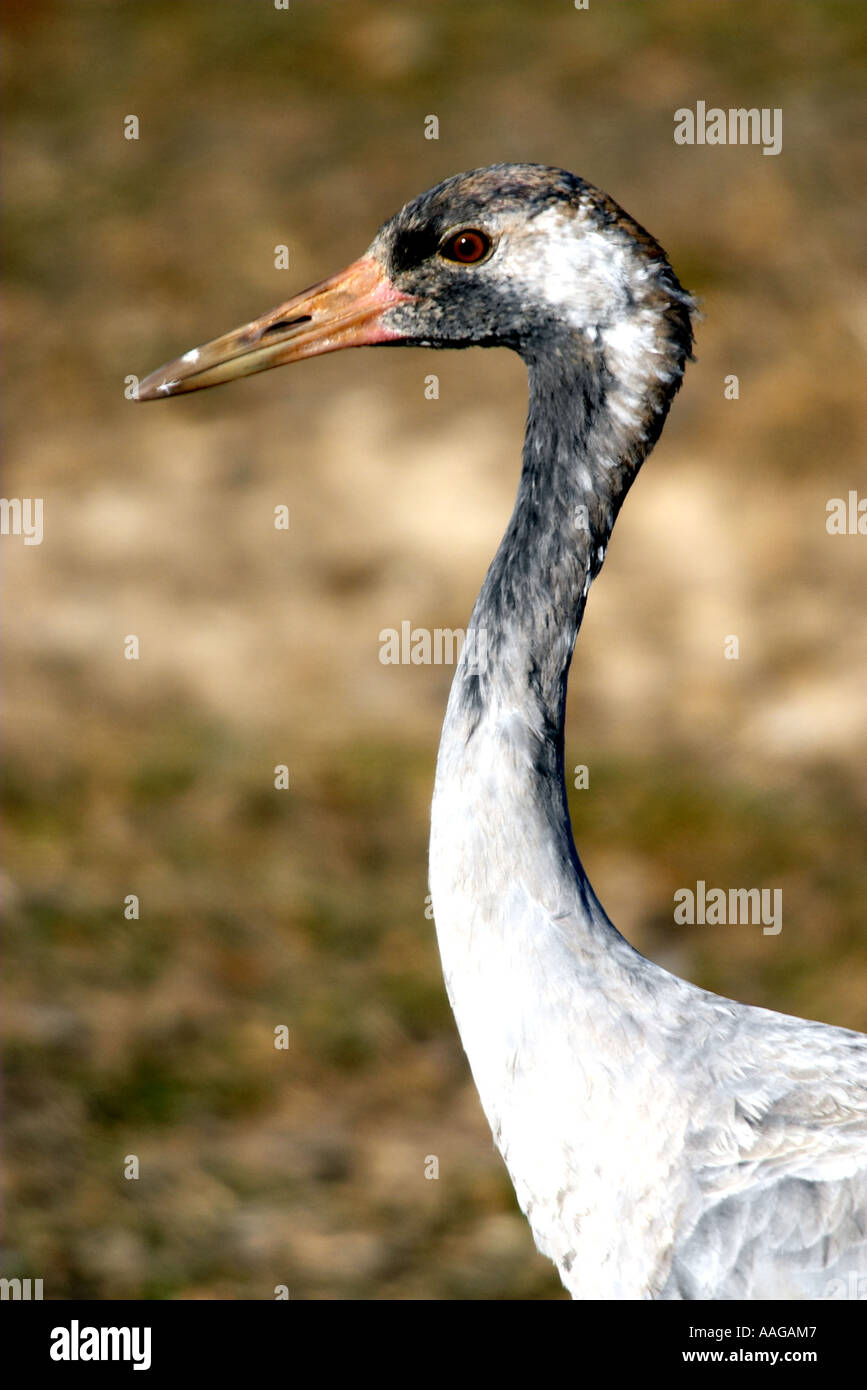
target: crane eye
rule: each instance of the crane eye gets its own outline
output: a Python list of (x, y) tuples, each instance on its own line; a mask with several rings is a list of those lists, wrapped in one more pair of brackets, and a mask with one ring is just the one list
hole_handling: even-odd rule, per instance
[(473, 264), (484, 260), (491, 251), (491, 241), (484, 233), (476, 229), (463, 229), (448, 236), (439, 249), (439, 254), (445, 259), (463, 264)]

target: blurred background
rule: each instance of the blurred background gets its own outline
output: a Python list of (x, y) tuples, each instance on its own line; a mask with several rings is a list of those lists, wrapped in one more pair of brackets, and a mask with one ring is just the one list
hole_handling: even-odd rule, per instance
[[(863, 447), (863, 5), (854, 0), (599, 2), (580, 12), (566, 0), (393, 3), (91, 3), (4, 2), (5, 496), (44, 497), (44, 544), (5, 537), (5, 1240), (1, 1274), (43, 1278), (45, 1298), (270, 1298), (281, 1283), (297, 1298), (561, 1298), (553, 1268), (535, 1252), (479, 1106), (444, 995), (432, 922), (425, 917), (427, 816), (450, 669), (380, 664), (382, 627), (462, 627), (514, 501), (525, 409), (524, 368), (506, 351), (340, 353), (210, 392), (139, 408), (124, 397), (124, 381), (246, 320), (355, 258), (400, 204), (453, 172), (504, 159), (560, 164), (601, 185), (660, 240), (705, 313), (682, 395), (620, 518), (579, 642), (570, 689), (566, 763), (589, 765), (590, 789), (571, 793), (576, 842), (596, 891), (620, 929), (650, 957), (705, 987), (768, 1007), (867, 1030), (865, 537), (827, 535), (827, 499), (867, 492)], [(702, 877), (710, 886), (782, 888), (784, 928), (675, 926), (672, 894)], [(783, 150), (674, 145), (674, 109), (707, 105), (783, 108)], [(276, 505), (290, 506), (290, 531), (274, 531)], [(123, 659), (126, 634), (140, 637), (140, 660)], [(727, 635), (739, 635), (740, 660), (722, 659)], [(427, 373), (439, 374), (439, 400), (424, 399)], [(725, 375), (739, 376), (739, 400), (724, 399)], [(140, 919), (124, 919), (126, 895), (139, 895)], [(279, 763), (290, 767), (290, 790), (272, 786)], [(439, 141), (423, 138), (427, 115), (439, 116)], [(139, 1157), (140, 1179), (124, 1179), (126, 1155)], [(272, 1046), (278, 1025), (290, 1028), (288, 1052)], [(128, 114), (140, 118), (140, 139), (123, 138)], [(289, 270), (273, 267), (279, 243), (290, 247)]]

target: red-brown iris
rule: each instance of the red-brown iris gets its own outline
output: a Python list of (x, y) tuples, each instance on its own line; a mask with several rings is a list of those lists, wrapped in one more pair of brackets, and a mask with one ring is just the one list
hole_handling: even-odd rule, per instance
[(483, 260), (488, 254), (491, 248), (491, 241), (484, 233), (476, 229), (463, 229), (450, 235), (440, 248), (440, 255), (447, 259), (463, 264), (472, 264)]

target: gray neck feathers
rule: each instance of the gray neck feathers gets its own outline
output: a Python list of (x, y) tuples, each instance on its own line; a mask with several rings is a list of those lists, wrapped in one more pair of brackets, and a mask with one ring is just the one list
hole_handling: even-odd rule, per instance
[(646, 455), (656, 441), (681, 378), (690, 343), (688, 302), (660, 294), (661, 307), (638, 315), (634, 335), (597, 333), (593, 342), (572, 332), (537, 354), (530, 346), (525, 352), (529, 376), (529, 407), (521, 477), (515, 509), (474, 608), (470, 627), (485, 638), (475, 645), (486, 656), (481, 670), (462, 660), (456, 678), (452, 709), (462, 711), (470, 735), (474, 723), (497, 706), (525, 709), (535, 731), (553, 750), (561, 748), (568, 670), (590, 583), (599, 572), (619, 508)]
[(637, 470), (659, 434), (691, 343), (688, 306), (683, 303), (674, 317), (682, 331), (668, 332), (665, 311), (644, 314), (637, 333), (601, 330), (591, 339), (565, 330), (559, 344), (546, 337), (543, 352), (524, 345), (531, 389), (522, 473), (515, 508), (470, 619), (477, 640), (464, 646), (454, 680), (440, 746), (432, 816), (431, 884), (446, 978), (452, 978), (453, 954), (474, 922), (491, 923), (508, 918), (517, 872), (526, 899), (549, 904), (552, 920), (572, 912), (584, 925), (585, 950), (595, 949), (600, 961), (619, 951), (621, 941), (588, 884), (573, 843), (566, 797), (563, 744), (566, 686), (571, 656), (591, 579), (598, 573), (617, 513)]

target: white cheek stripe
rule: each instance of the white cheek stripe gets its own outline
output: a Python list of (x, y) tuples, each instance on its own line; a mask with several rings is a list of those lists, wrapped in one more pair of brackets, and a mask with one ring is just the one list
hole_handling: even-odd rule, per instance
[(643, 428), (649, 386), (660, 380), (670, 380), (672, 374), (658, 361), (666, 352), (665, 326), (657, 304), (647, 303), (655, 288), (655, 271), (642, 262), (627, 240), (621, 245), (593, 224), (592, 214), (548, 208), (529, 222), (535, 255), (527, 257), (521, 273), (520, 292), (527, 302), (549, 303), (559, 319), (601, 347), (615, 384), (608, 401), (613, 425), (628, 432)]

